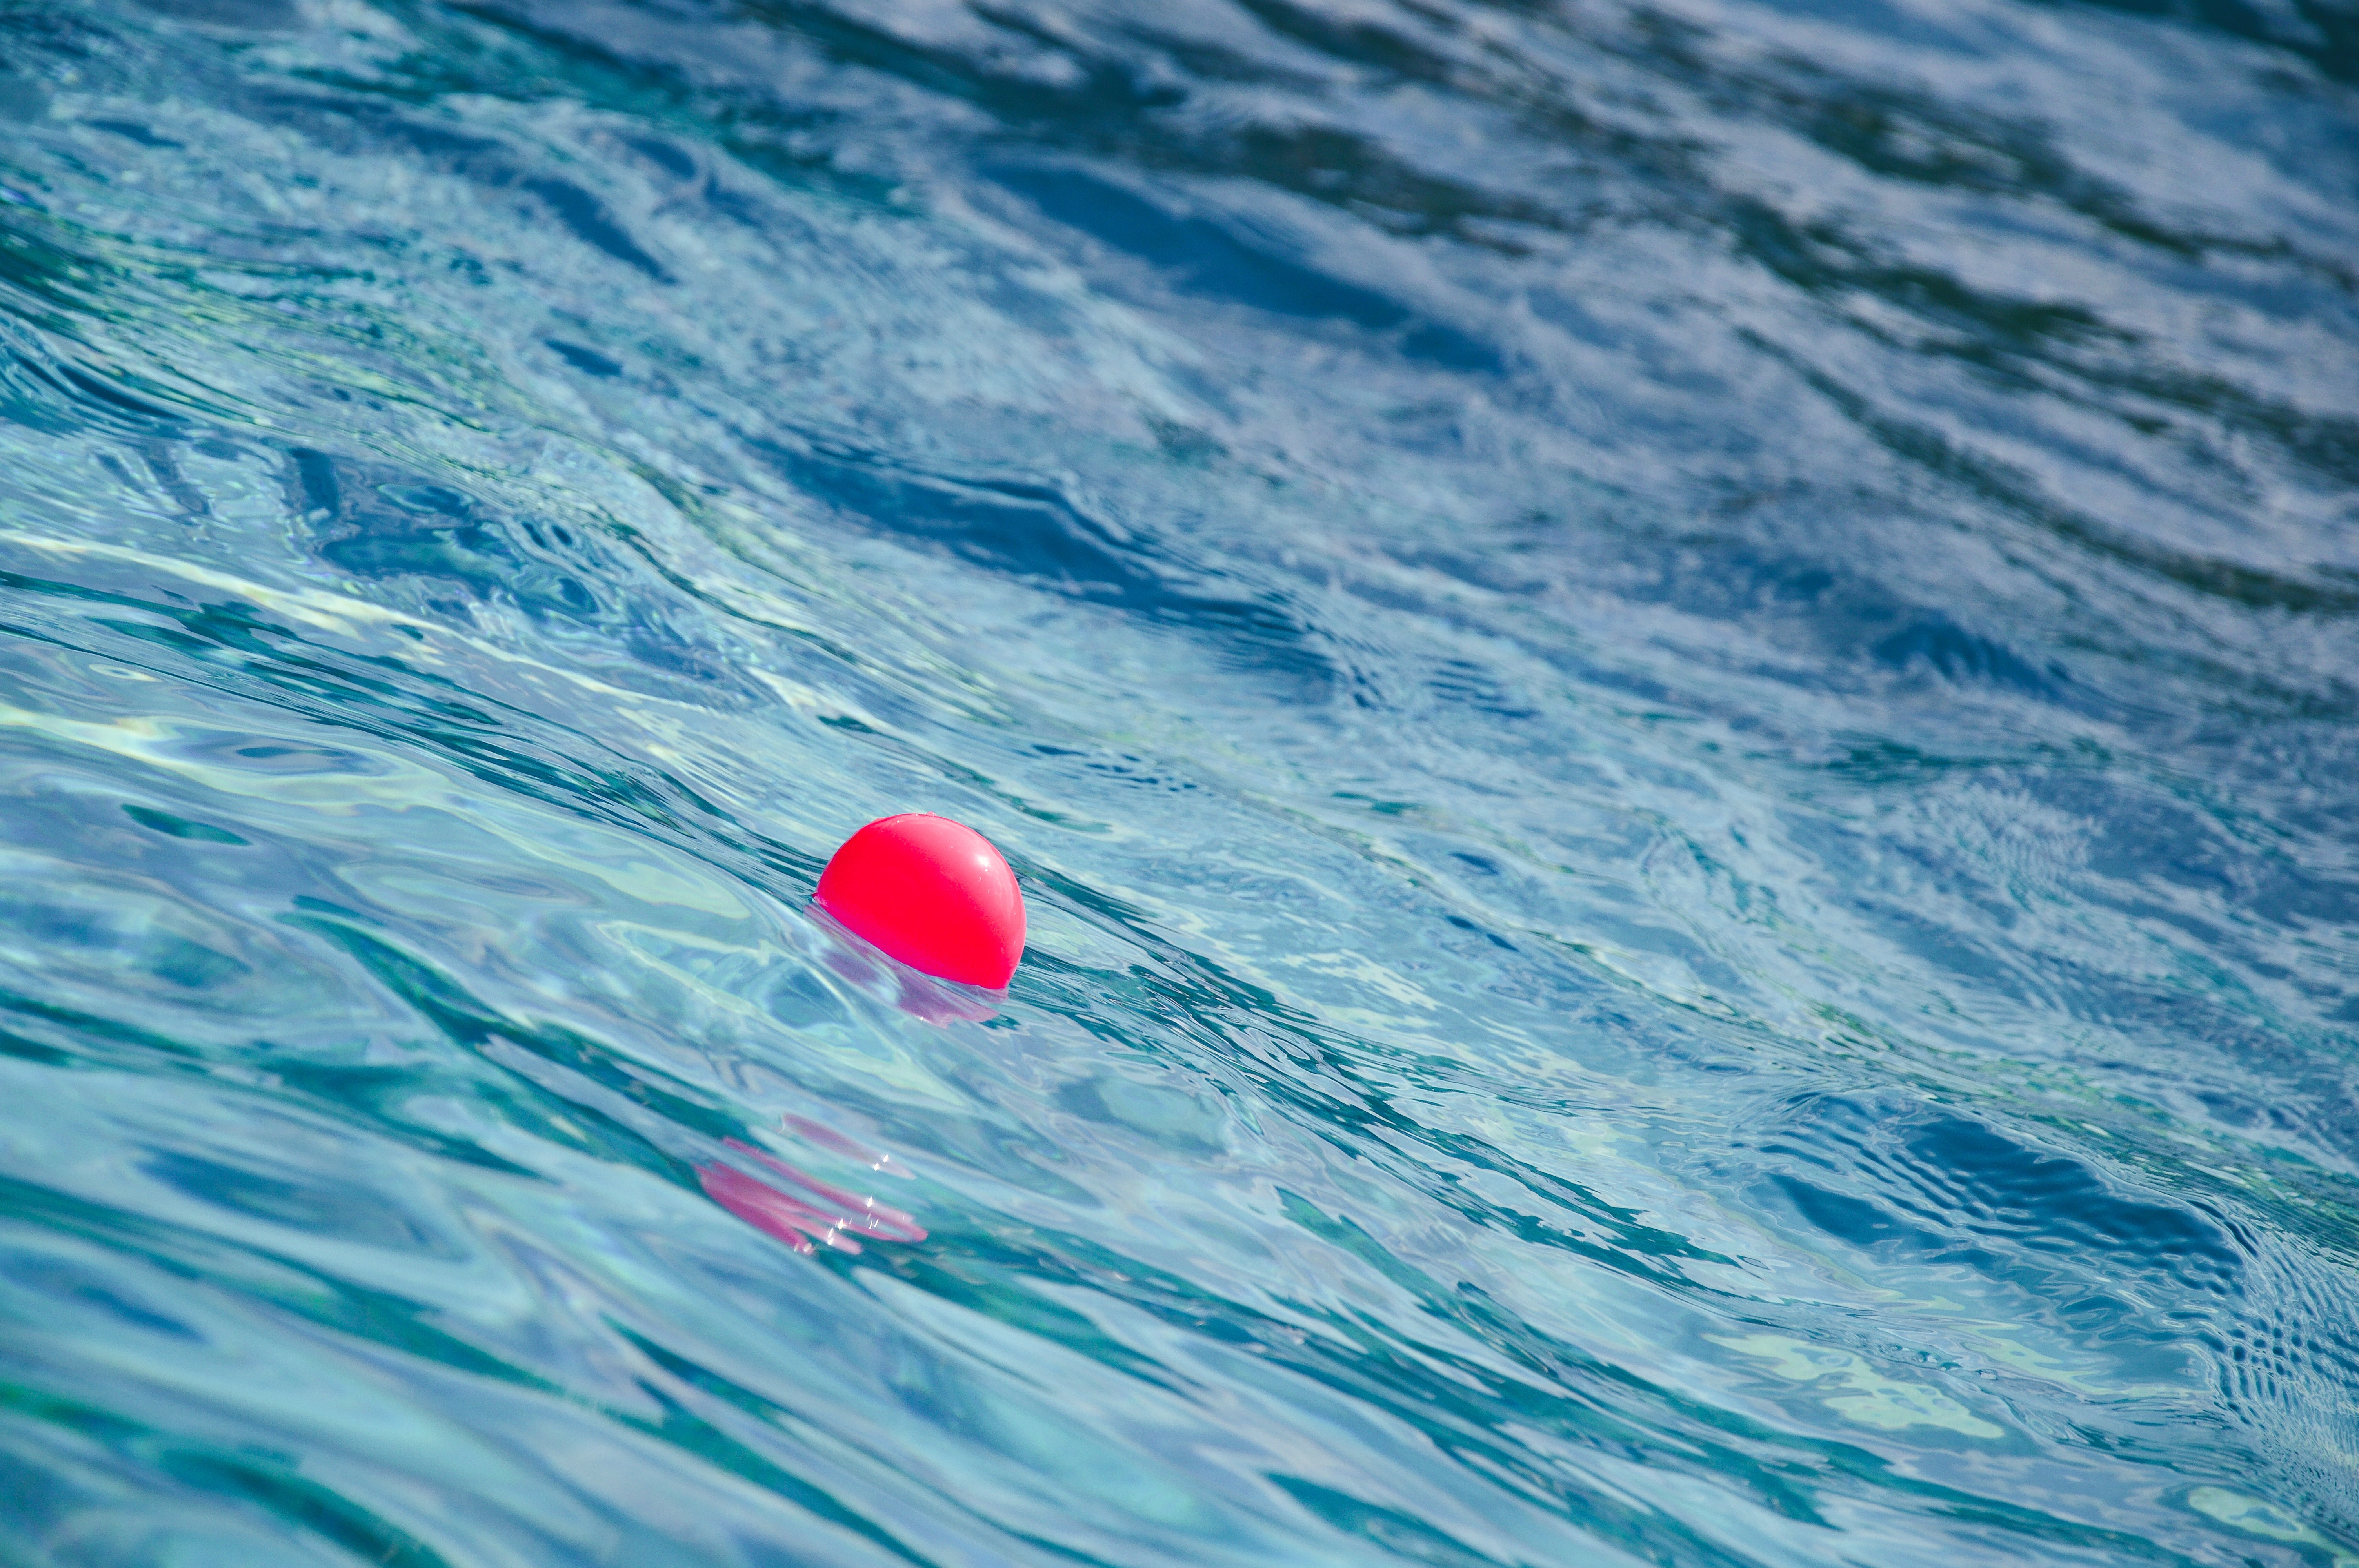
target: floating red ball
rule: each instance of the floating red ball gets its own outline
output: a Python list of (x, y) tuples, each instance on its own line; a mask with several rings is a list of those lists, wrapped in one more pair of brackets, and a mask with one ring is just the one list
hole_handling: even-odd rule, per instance
[(1006, 987), (1023, 952), (1026, 926), (1023, 901), (1012, 870), (988, 840), (964, 825), (932, 814), (912, 813), (878, 819), (861, 828), (836, 851), (821, 878), (816, 897), (821, 906), (850, 930), (896, 959), (938, 978), (995, 989)]

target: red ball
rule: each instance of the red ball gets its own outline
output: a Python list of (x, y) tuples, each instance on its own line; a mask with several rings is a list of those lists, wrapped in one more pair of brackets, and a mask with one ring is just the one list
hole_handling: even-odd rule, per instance
[(841, 847), (826, 867), (817, 889), (816, 901), (845, 927), (897, 959), (935, 977), (995, 989), (1006, 987), (1023, 952), (1026, 926), (1023, 901), (1013, 872), (995, 848), (973, 829), (940, 816), (914, 812), (869, 822)]

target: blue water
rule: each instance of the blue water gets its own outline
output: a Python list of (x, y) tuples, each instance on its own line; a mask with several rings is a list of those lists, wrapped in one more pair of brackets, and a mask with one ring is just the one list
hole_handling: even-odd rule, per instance
[[(0, 42), (0, 1564), (628, 1565), (2359, 1564), (2359, 16), (2340, 0), (4, 0)], [(819, 866), (859, 823), (902, 809), (957, 816), (1004, 848), (1030, 901), (1030, 951), (995, 1016), (963, 1018), (810, 913)]]

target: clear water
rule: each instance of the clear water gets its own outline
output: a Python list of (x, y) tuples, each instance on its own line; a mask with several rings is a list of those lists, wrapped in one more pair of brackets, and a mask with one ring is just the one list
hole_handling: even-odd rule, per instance
[[(52, 0), (0, 4), (0, 1560), (11, 1564), (1588, 1564), (2336, 1563), (2359, 1558), (2359, 16), (2325, 0)], [(825, 854), (861, 821), (908, 808), (974, 822), (1024, 876), (1033, 946), (996, 1017), (960, 1020), (814, 921), (805, 902)]]

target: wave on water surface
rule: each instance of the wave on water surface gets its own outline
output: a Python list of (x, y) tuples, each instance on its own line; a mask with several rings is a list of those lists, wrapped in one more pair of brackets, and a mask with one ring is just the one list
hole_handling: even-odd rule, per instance
[[(1556, 1564), (2359, 1563), (2359, 16), (2339, 0), (0, 0), (0, 1562), (52, 1564)], [(810, 907), (825, 857), (863, 821), (914, 809), (974, 824), (1021, 877), (1031, 943), (1004, 1002), (930, 994)]]

